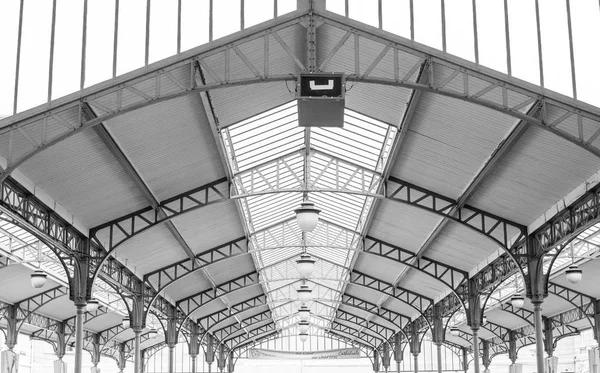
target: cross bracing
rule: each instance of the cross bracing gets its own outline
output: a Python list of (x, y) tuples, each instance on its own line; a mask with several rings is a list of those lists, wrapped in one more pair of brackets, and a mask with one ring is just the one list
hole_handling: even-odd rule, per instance
[[(495, 355), (509, 351), (493, 347), (507, 343), (508, 333), (518, 330), (521, 345), (531, 341), (532, 310), (514, 310), (506, 303), (515, 288), (535, 296), (529, 277), (537, 265), (548, 278), (543, 288), (550, 308), (565, 308), (558, 319), (549, 319), (559, 337), (578, 332), (571, 324), (577, 312), (595, 328), (595, 293), (588, 287), (571, 289), (557, 277), (571, 261), (593, 271), (597, 250), (598, 188), (584, 183), (597, 171), (597, 109), (326, 11), (319, 9), (311, 12), (297, 12), (177, 56), (36, 109), (1, 120), (0, 136), (6, 140), (2, 211), (5, 218), (2, 265), (39, 265), (62, 281), (58, 291), (75, 299), (94, 295), (108, 305), (130, 314), (141, 299), (145, 318), (163, 320), (171, 344), (178, 339), (174, 329), (189, 337), (199, 325), (201, 335), (234, 338), (229, 348), (294, 325), (299, 304), (295, 292), (301, 281), (293, 262), (303, 247), (319, 262), (308, 282), (313, 289), (312, 321), (323, 328), (364, 338), (376, 350), (396, 332), (412, 338), (434, 327), (436, 315), (472, 324), (477, 317), (464, 311), (474, 292), (485, 292), (485, 313), (510, 312), (521, 317), (523, 330), (490, 323), (499, 332), (480, 336)], [(299, 72), (313, 67), (346, 72), (348, 97), (344, 130), (299, 128), (292, 88)], [(85, 174), (84, 164), (102, 163), (107, 166), (94, 183), (119, 179), (135, 185), (130, 195), (113, 190), (114, 202), (93, 189), (84, 192), (55, 180), (46, 186), (52, 196), (39, 198), (29, 185), (43, 185), (41, 158), (47, 155), (59, 173), (68, 167)], [(292, 212), (306, 194), (323, 211), (318, 228), (303, 239)], [(74, 263), (89, 252), (88, 292), (76, 293)], [(102, 151), (65, 162), (51, 152), (68, 152), (84, 140)], [(318, 21), (315, 57), (302, 49), (306, 21)], [(555, 181), (525, 188), (518, 178), (533, 169)], [(551, 150), (556, 154), (557, 174), (537, 160)], [(169, 138), (174, 139), (198, 159), (177, 153)], [(235, 324), (239, 330), (231, 336), (213, 334)], [(181, 127), (183, 132), (161, 133), (168, 114), (170, 129)], [(119, 326), (112, 325), (101, 330), (118, 332), (110, 337), (121, 342)], [(68, 219), (52, 198), (80, 220)], [(64, 194), (80, 192), (87, 205)], [(154, 133), (142, 138), (141, 121)], [(275, 324), (261, 325), (269, 311)], [(386, 331), (378, 341), (373, 324)], [(152, 158), (145, 146), (165, 156)], [(530, 196), (551, 195), (552, 200)], [(144, 146), (133, 145), (137, 137)]]

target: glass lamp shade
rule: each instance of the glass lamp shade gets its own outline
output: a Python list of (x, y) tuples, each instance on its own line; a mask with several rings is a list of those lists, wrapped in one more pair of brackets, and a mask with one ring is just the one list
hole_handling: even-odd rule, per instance
[(450, 332), (451, 335), (455, 337), (458, 337), (460, 333), (460, 329), (456, 327), (451, 327)]
[(122, 323), (123, 328), (128, 329), (130, 326), (130, 318), (126, 316), (126, 317), (123, 318)]
[(98, 300), (92, 298), (87, 302), (86, 309), (89, 312), (94, 312), (98, 310), (99, 304)]
[(579, 283), (582, 279), (582, 270), (576, 265), (572, 265), (567, 269), (565, 273), (566, 277), (569, 282), (574, 284)]
[(318, 216), (321, 211), (314, 207), (314, 203), (307, 200), (302, 202), (300, 207), (295, 210), (296, 218), (298, 224), (300, 228), (303, 232), (310, 232), (314, 230), (318, 222)]
[(309, 286), (304, 284), (300, 286), (300, 287), (297, 291), (299, 299), (302, 303), (305, 303), (311, 300), (311, 296), (312, 290), (308, 287)]
[(521, 295), (514, 295), (511, 299), (511, 303), (514, 308), (522, 308), (524, 305), (524, 297)]
[(305, 342), (308, 340), (308, 334), (306, 333), (299, 333), (299, 337), (300, 341), (304, 343)]
[(300, 334), (301, 333), (307, 333), (310, 327), (310, 323), (307, 321), (300, 321), (298, 325)]
[(307, 321), (309, 318), (311, 313), (309, 308), (305, 306), (302, 306), (299, 310), (298, 312), (300, 320), (303, 321)]
[(36, 270), (30, 275), (31, 285), (35, 288), (41, 288), (45, 285), (47, 278), (47, 274), (42, 270)]
[(158, 333), (156, 329), (154, 328), (150, 329), (150, 330), (148, 334), (150, 339), (154, 339), (156, 338)]
[(300, 259), (296, 261), (298, 271), (301, 277), (306, 278), (310, 276), (314, 269), (315, 260), (311, 258), (311, 256), (307, 254), (301, 254)]

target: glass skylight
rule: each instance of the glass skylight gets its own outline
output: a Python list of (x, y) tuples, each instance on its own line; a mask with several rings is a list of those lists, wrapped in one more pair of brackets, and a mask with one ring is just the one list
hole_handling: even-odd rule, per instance
[(306, 234), (306, 250), (317, 262), (308, 283), (313, 291), (311, 304), (312, 316), (316, 320), (332, 320), (349, 276), (349, 266), (358, 248), (365, 219), (379, 190), (382, 176), (397, 129), (384, 123), (346, 108), (343, 128), (303, 128), (298, 125), (297, 106), (295, 101), (272, 109), (225, 128), (221, 133), (227, 149), (227, 157), (233, 172), (234, 196), (242, 206), (246, 223), (251, 234), (251, 249), (273, 312), (282, 328), (290, 322), (300, 306), (296, 292), (301, 283), (295, 261), (303, 250), (302, 233), (296, 223), (294, 211), (306, 195), (321, 210), (319, 223), (313, 232)]

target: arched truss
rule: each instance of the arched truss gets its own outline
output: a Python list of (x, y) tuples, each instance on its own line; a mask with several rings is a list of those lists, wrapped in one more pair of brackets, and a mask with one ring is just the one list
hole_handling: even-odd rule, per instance
[(359, 286), (376, 291), (382, 294), (391, 296), (395, 299), (400, 301), (411, 307), (423, 317), (426, 309), (433, 305), (433, 300), (416, 293), (388, 283), (354, 270), (350, 275), (350, 284)]
[(220, 340), (224, 340), (229, 336), (233, 335), (239, 332), (244, 330), (247, 326), (251, 326), (255, 324), (260, 324), (266, 321), (271, 321), (274, 319), (274, 315), (272, 314), (270, 308), (266, 310), (261, 312), (245, 318), (239, 321), (239, 323), (234, 323), (215, 330), (211, 334)]
[[(496, 341), (494, 337), (494, 340), (487, 340), (490, 344), (490, 348), (493, 349), (495, 354), (504, 353), (508, 353), (508, 347), (504, 341)], [(465, 332), (461, 330), (459, 333), (458, 338), (459, 338), (467, 342), (471, 347), (473, 344), (473, 338), (472, 334)], [(483, 345), (484, 341), (480, 339), (479, 344), (480, 355), (484, 354), (483, 353)], [(494, 333), (497, 337), (498, 339), (498, 334)]]
[(271, 321), (268, 323), (253, 327), (247, 327), (247, 333), (244, 333), (229, 337), (220, 342), (229, 348), (233, 347), (249, 339), (252, 339), (263, 335), (264, 334), (272, 332), (277, 331), (275, 322)]
[(524, 308), (519, 308), (513, 307), (510, 302), (504, 302), (500, 307), (501, 310), (508, 312), (520, 318), (528, 324), (533, 327), (534, 325), (534, 313)]
[[(254, 286), (259, 284), (258, 274), (255, 271), (219, 285), (215, 288), (210, 288), (177, 301), (177, 305), (183, 312), (186, 316), (182, 323), (193, 313), (201, 307), (213, 301), (219, 297), (250, 286)], [(387, 295), (391, 295), (400, 301), (406, 304), (420, 313), (424, 312), (432, 303), (432, 300), (402, 288), (396, 287), (358, 272), (352, 272), (350, 283), (377, 291)], [(208, 318), (223, 321), (226, 317), (230, 317), (226, 311), (219, 311)], [(391, 320), (395, 320), (402, 319), (403, 315), (394, 315), (384, 310), (382, 314)], [(258, 299), (254, 298), (248, 303), (241, 303), (239, 309), (238, 314), (243, 309), (247, 309), (251, 304), (255, 304)], [(202, 322), (208, 323), (210, 319), (203, 319)], [(363, 309), (367, 306), (363, 301)]]
[(209, 265), (234, 257), (248, 253), (247, 242), (246, 237), (242, 237), (198, 254), (193, 259), (188, 259), (177, 262), (156, 270), (144, 275), (144, 282), (148, 283), (153, 288), (156, 293), (145, 306), (148, 310), (160, 294), (177, 281), (201, 270)]

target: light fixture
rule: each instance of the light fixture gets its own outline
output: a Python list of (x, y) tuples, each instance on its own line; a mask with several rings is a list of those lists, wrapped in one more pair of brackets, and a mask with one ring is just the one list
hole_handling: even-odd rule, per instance
[(300, 259), (296, 261), (298, 271), (301, 277), (306, 278), (310, 276), (314, 269), (314, 267), (316, 260), (312, 259), (310, 255), (306, 253), (302, 253), (300, 256)]
[(130, 326), (130, 318), (127, 316), (123, 318), (122, 323), (123, 328), (128, 329)]
[(511, 300), (511, 304), (513, 307), (518, 309), (523, 307), (525, 301), (523, 296), (519, 294), (516, 294), (512, 296)]
[(309, 308), (305, 305), (302, 305), (298, 312), (300, 320), (303, 321), (307, 321), (309, 318), (311, 313)]
[(33, 272), (30, 276), (31, 284), (34, 288), (40, 288), (44, 287), (45, 284), (47, 279), (47, 274), (42, 270), (38, 269)]
[(460, 329), (457, 327), (451, 327), (450, 332), (451, 335), (455, 337), (458, 337), (460, 333)]
[(299, 333), (299, 337), (300, 341), (304, 343), (305, 342), (308, 340), (308, 333)]
[(299, 332), (302, 333), (307, 333), (310, 327), (310, 323), (307, 321), (300, 321), (298, 324)]
[(151, 328), (148, 333), (150, 339), (154, 339), (156, 338), (158, 333), (156, 329), (157, 328)]
[(311, 296), (312, 290), (306, 284), (302, 284), (298, 290), (297, 288), (297, 291), (300, 302), (305, 303), (306, 303), (311, 300)]
[(99, 307), (99, 303), (97, 299), (91, 298), (92, 299), (88, 300), (86, 307), (86, 310), (89, 312), (93, 312), (97, 311)]
[(318, 222), (318, 217), (320, 210), (315, 208), (313, 203), (307, 199), (302, 202), (299, 208), (295, 210), (297, 222), (300, 228), (304, 232), (310, 232), (314, 230)]
[(583, 271), (576, 265), (571, 265), (565, 272), (566, 277), (569, 282), (573, 284), (579, 283), (582, 279), (582, 277)]
[(480, 325), (484, 325), (487, 324), (487, 318), (484, 314), (482, 317), (482, 324)]

